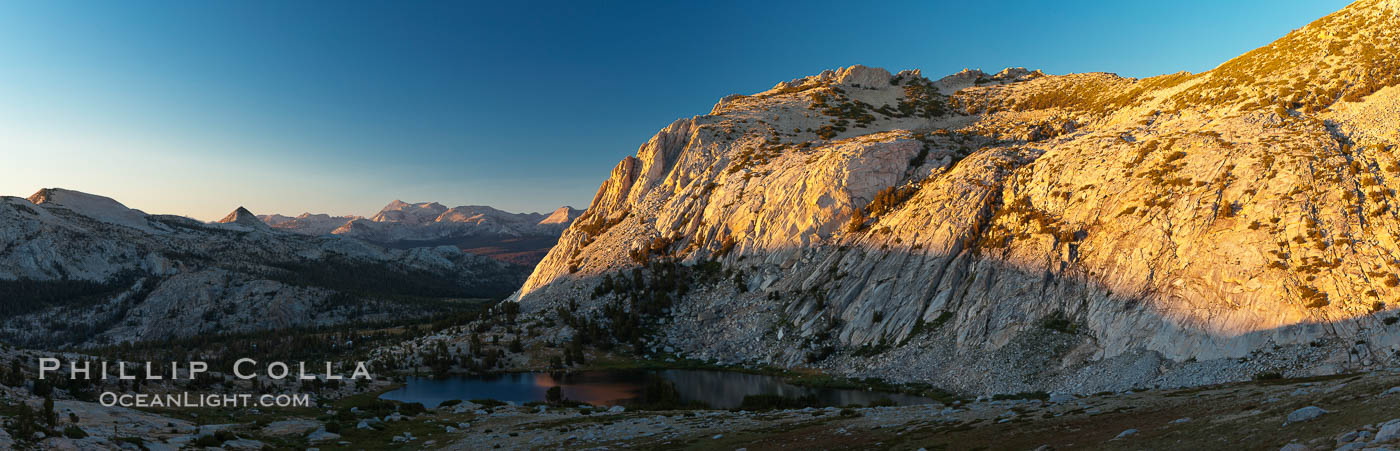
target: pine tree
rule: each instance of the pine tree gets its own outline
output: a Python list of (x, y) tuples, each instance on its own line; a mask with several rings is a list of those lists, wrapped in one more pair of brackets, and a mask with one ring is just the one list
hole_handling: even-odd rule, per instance
[(43, 405), (43, 411), (42, 413), (44, 422), (51, 428), (57, 426), (57, 416), (54, 410), (54, 401), (51, 394), (45, 397)]
[(546, 393), (546, 400), (549, 404), (554, 405), (559, 405), (562, 401), (562, 391), (561, 387), (556, 385), (548, 389)]

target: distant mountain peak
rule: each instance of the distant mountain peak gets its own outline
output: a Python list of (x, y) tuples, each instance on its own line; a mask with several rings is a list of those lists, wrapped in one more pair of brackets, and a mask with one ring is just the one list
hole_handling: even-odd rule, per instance
[(86, 201), (106, 203), (124, 208), (126, 208), (123, 204), (111, 198), (62, 188), (44, 188), (27, 198), (31, 202), (37, 204), (44, 204), (48, 203), (57, 204), (70, 203), (76, 201)]
[(258, 215), (257, 217), (265, 223), (271, 226), (273, 226), (295, 220), (296, 218), (279, 214), (273, 214), (271, 215)]
[(260, 219), (244, 207), (240, 206), (222, 219), (216, 222), (226, 224), (236, 224), (258, 228), (268, 228), (267, 224)]
[(401, 200), (394, 200), (369, 219), (375, 222), (394, 222), (410, 224), (422, 224), (434, 221), (440, 215), (446, 212), (448, 208), (436, 202), (408, 203)]
[(584, 210), (575, 209), (570, 206), (561, 206), (544, 219), (539, 222), (540, 225), (561, 224), (566, 225), (570, 223), (580, 215), (582, 214)]
[(39, 206), (63, 208), (83, 216), (100, 221), (115, 224), (141, 229), (150, 229), (144, 212), (129, 208), (112, 198), (61, 188), (43, 188), (26, 199)]

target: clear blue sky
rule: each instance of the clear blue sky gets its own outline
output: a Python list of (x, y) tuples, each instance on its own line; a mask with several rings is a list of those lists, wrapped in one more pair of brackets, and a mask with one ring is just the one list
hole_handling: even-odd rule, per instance
[(1183, 1), (821, 2), (496, 2), (143, 1), (119, 2), (40, 1), (0, 3), (0, 194), (26, 196), (39, 188), (59, 186), (111, 196), (137, 209), (215, 219), (243, 204), (256, 213), (371, 214), (391, 200), (493, 205), (510, 211), (547, 211), (565, 203), (583, 209), (614, 164), (675, 118), (703, 114), (723, 95), (764, 91), (776, 82), (856, 63), (898, 70), (918, 67), (931, 78), (966, 68), (1023, 66), (1053, 73), (1104, 71), (1139, 77), (1179, 71), (1202, 72), (1346, 5), (1336, 0)]

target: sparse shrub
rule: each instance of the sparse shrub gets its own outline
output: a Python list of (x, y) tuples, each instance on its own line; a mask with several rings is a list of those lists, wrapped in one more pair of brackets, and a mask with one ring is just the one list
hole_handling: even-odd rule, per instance
[(724, 239), (721, 242), (720, 248), (716, 251), (714, 255), (716, 258), (728, 255), (737, 245), (737, 241), (733, 235), (726, 235)]
[(87, 437), (88, 435), (84, 430), (79, 427), (75, 425), (68, 425), (62, 430), (64, 437), (72, 439), (82, 439)]
[(674, 383), (659, 375), (652, 374), (647, 376), (647, 380), (642, 388), (642, 392), (633, 405), (636, 409), (645, 410), (666, 410), (699, 409), (709, 407), (700, 401), (684, 401)]
[(399, 413), (405, 416), (415, 416), (426, 412), (427, 410), (422, 403), (415, 402), (413, 403), (407, 403), (399, 405)]
[(857, 233), (861, 231), (865, 228), (867, 219), (863, 210), (858, 208), (852, 215), (846, 226), (847, 233)]
[(877, 217), (897, 209), (900, 205), (909, 199), (916, 192), (917, 188), (912, 186), (905, 187), (888, 187), (878, 192), (870, 204), (865, 208), (871, 215)]
[(835, 137), (839, 133), (845, 131), (845, 127), (839, 127), (831, 125), (822, 125), (816, 132), (819, 138), (825, 140), (829, 140)]
[(1041, 327), (1048, 330), (1069, 334), (1077, 334), (1079, 327), (1062, 312), (1057, 311), (1041, 319), (1040, 323)]
[(802, 397), (785, 397), (781, 395), (773, 394), (761, 394), (757, 395), (745, 395), (738, 409), (754, 411), (781, 409), (790, 409), (810, 407), (815, 407), (819, 405), (818, 401), (814, 395)]
[(494, 399), (472, 399), (471, 402), (488, 408), (498, 407), (506, 405), (505, 402)]
[(218, 447), (224, 442), (218, 439), (215, 435), (206, 435), (199, 437), (191, 443), (196, 447), (200, 448), (211, 447)]
[(806, 363), (810, 364), (822, 361), (835, 352), (835, 346), (827, 345), (808, 352), (805, 356)]
[(562, 388), (558, 385), (551, 387), (546, 391), (546, 402), (552, 405), (556, 405), (560, 404), (563, 400), (562, 392)]
[(1306, 302), (1306, 307), (1311, 308), (1321, 308), (1330, 305), (1329, 296), (1313, 287), (1306, 285), (1299, 286), (1300, 297)]

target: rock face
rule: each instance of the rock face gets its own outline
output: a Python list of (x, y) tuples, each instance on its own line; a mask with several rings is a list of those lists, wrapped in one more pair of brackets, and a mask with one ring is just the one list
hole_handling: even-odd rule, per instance
[(1400, 342), (1395, 307), (1400, 297), (1395, 188), (1400, 187), (1400, 114), (1400, 71), (1400, 20), (1389, 1), (1364, 0), (1208, 72), (1133, 79), (1098, 73), (1051, 76), (1031, 70), (967, 71), (934, 81), (909, 70), (898, 74), (857, 66), (782, 83), (767, 92), (724, 98), (709, 115), (677, 120), (616, 166), (593, 200), (526, 281), (517, 297), (526, 311), (543, 311), (600, 293), (583, 311), (615, 301), (599, 283), (658, 260), (694, 265), (713, 260), (725, 269), (721, 281), (689, 289), (661, 322), (661, 340), (692, 357), (818, 367), (852, 375), (930, 381), (955, 389), (996, 394), (1035, 389), (1077, 393), (1155, 385), (1174, 386), (1247, 379), (1264, 372), (1309, 374), (1361, 369), (1395, 361)]
[(351, 237), (394, 248), (430, 247), (444, 245), (456, 246), (465, 251), (512, 263), (531, 266), (539, 261), (563, 231), (583, 211), (564, 206), (547, 215), (536, 213), (510, 213), (487, 206), (462, 206), (450, 208), (435, 202), (411, 203), (395, 200), (370, 218), (305, 213), (294, 218), (281, 215), (260, 216), (262, 220), (276, 229), (314, 236), (330, 234)]
[(404, 295), (435, 298), (505, 297), (522, 281), (528, 269), (465, 253), (453, 247), (387, 249), (353, 239), (333, 236), (313, 237), (273, 230), (242, 207), (218, 223), (208, 224), (179, 216), (147, 215), (109, 198), (60, 189), (46, 189), (28, 198), (0, 197), (0, 312), (0, 336), (17, 345), (48, 346), (65, 344), (92, 345), (187, 336), (202, 333), (237, 332), (431, 314), (420, 305), (400, 305), (391, 300)]

